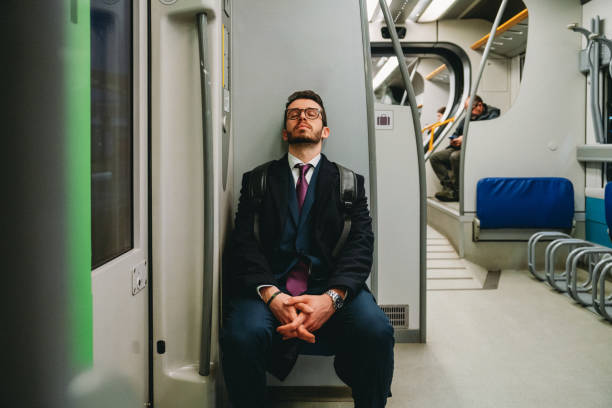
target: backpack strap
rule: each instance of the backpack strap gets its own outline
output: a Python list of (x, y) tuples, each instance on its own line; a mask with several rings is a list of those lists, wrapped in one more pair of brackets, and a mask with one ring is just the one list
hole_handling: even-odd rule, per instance
[(339, 239), (332, 253), (332, 257), (336, 258), (343, 247), (349, 234), (351, 227), (351, 213), (353, 205), (357, 195), (356, 189), (357, 183), (356, 175), (353, 171), (334, 162), (339, 172), (340, 181), (339, 186), (339, 195), (344, 215), (344, 227)]
[[(340, 179), (339, 188), (339, 196), (342, 207), (344, 218), (344, 223), (343, 230), (332, 252), (332, 257), (336, 258), (343, 247), (350, 232), (351, 226), (351, 212), (357, 193), (356, 189), (357, 183), (356, 175), (353, 171), (338, 164), (334, 163), (338, 170)], [(263, 200), (268, 187), (268, 167), (273, 162), (268, 162), (257, 167), (250, 172), (247, 182), (247, 197), (254, 202), (255, 208), (253, 232), (257, 242), (260, 242), (260, 231), (259, 214)]]
[(272, 162), (270, 161), (257, 167), (250, 172), (247, 182), (247, 191), (246, 189), (247, 196), (250, 200), (254, 201), (255, 207), (253, 232), (258, 243), (260, 242), (259, 221), (259, 215), (264, 196), (267, 190), (268, 184), (267, 176), (269, 166)]

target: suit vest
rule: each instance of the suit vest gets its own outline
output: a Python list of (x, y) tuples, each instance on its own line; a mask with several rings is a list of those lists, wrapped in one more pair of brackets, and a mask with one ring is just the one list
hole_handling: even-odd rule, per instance
[(274, 249), (271, 262), (276, 279), (284, 285), (287, 275), (300, 259), (310, 265), (310, 275), (308, 283), (309, 291), (325, 288), (328, 266), (324, 265), (323, 258), (313, 249), (312, 240), (313, 221), (311, 211), (315, 198), (316, 187), (321, 160), (313, 171), (301, 213), (299, 211), (295, 184), (291, 169), (287, 168), (289, 174), (287, 187), (289, 191), (288, 196), (288, 213), (278, 245)]

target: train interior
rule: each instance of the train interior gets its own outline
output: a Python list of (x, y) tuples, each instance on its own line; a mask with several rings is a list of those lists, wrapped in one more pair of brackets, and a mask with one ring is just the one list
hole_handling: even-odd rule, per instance
[[(45, 125), (49, 135), (88, 135), (77, 150), (65, 150), (82, 158), (77, 164), (50, 146), (46, 153), (57, 156), (57, 175), (37, 159), (39, 195), (31, 200), (51, 202), (48, 194), (64, 194), (69, 205), (48, 205), (45, 220), (63, 216), (80, 235), (59, 235), (55, 226), (32, 228), (46, 240), (34, 253), (65, 253), (57, 269), (67, 287), (44, 297), (63, 323), (54, 328), (32, 313), (53, 352), (31, 358), (68, 368), (60, 376), (41, 368), (39, 376), (47, 385), (31, 395), (33, 406), (77, 406), (230, 407), (223, 382), (219, 342), (223, 311), (223, 252), (232, 230), (243, 173), (284, 153), (281, 113), (288, 95), (297, 89), (315, 89), (324, 99), (331, 132), (322, 153), (364, 176), (376, 238), (374, 264), (368, 284), (395, 329), (395, 370), (389, 407), (609, 407), (612, 403), (612, 245), (612, 166), (612, 3), (606, 0), (316, 0), (307, 2), (259, 0), (74, 0), (48, 13), (60, 26), (39, 43), (61, 48), (66, 62), (45, 72), (13, 69), (15, 77), (31, 79), (32, 89), (45, 75), (65, 82), (65, 90), (43, 86), (16, 99), (56, 112), (40, 118), (68, 117), (65, 127), (49, 119), (23, 125), (23, 131)], [(353, 407), (351, 392), (334, 373), (332, 356), (303, 355), (285, 382), (269, 377), (270, 404), (275, 407)], [(458, 196), (449, 201), (436, 198), (445, 188), (431, 166), (431, 157), (446, 150), (459, 124), (464, 130), (457, 170), (452, 172)], [(475, 94), (501, 114), (487, 121), (466, 113), (466, 99)], [(42, 185), (55, 185), (66, 177), (66, 187), (80, 181), (82, 189), (58, 188), (48, 193)], [(75, 182), (62, 164), (70, 162), (75, 174), (92, 176)], [(6, 15), (17, 21), (28, 13), (24, 10)], [(63, 308), (65, 295), (72, 299), (67, 314)], [(61, 97), (44, 99), (43, 91)]]

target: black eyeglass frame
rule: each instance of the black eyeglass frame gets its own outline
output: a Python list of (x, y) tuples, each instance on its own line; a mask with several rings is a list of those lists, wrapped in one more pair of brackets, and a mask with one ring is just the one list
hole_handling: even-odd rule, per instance
[[(300, 118), (303, 111), (307, 120), (316, 120), (320, 115), (322, 119), (322, 110), (318, 108), (310, 107), (302, 109), (300, 108), (295, 108), (287, 109), (286, 119), (291, 120), (296, 120)], [(316, 112), (316, 116), (309, 117), (308, 112), (312, 112)]]

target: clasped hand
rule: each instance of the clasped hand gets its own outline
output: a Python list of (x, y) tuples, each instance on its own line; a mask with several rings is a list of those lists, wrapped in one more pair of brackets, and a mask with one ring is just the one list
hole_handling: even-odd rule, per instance
[(327, 294), (317, 295), (304, 295), (292, 297), (284, 293), (278, 295), (269, 305), (271, 312), (283, 324), (277, 328), (277, 332), (283, 336), (283, 340), (294, 338), (298, 338), (311, 343), (315, 343), (315, 337), (313, 332), (317, 330), (333, 315), (334, 311), (331, 298)]

